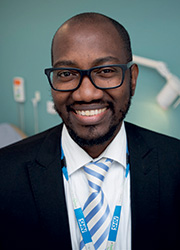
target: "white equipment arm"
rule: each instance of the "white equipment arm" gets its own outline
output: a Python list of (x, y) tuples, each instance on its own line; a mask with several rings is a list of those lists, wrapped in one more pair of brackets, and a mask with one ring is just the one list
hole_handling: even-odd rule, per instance
[[(157, 98), (158, 103), (159, 103), (162, 108), (167, 109), (174, 101), (178, 96), (180, 96), (180, 80), (177, 76), (172, 74), (169, 70), (167, 66), (164, 62), (160, 61), (158, 61), (142, 57), (134, 55), (133, 56), (133, 62), (146, 67), (152, 68), (158, 71), (160, 75), (162, 75), (167, 81), (166, 85), (164, 87), (158, 95)], [(179, 99), (175, 104), (174, 107), (177, 107), (180, 102), (180, 97)]]

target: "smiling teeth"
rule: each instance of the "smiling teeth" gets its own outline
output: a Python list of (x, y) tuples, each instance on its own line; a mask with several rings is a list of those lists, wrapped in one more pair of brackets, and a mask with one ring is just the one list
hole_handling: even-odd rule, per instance
[(107, 109), (105, 108), (101, 109), (91, 110), (82, 110), (84, 111), (76, 110), (76, 112), (77, 114), (83, 116), (92, 116), (97, 115), (105, 111)]

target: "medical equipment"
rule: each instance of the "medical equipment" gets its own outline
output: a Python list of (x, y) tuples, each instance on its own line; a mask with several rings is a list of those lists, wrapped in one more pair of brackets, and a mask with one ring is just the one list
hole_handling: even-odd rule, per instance
[(134, 55), (133, 56), (133, 61), (138, 64), (141, 65), (152, 68), (158, 71), (160, 75), (164, 77), (167, 81), (166, 84), (157, 96), (157, 101), (160, 106), (164, 109), (167, 109), (177, 98), (179, 96), (178, 100), (175, 102), (174, 107), (175, 109), (180, 103), (180, 79), (175, 75), (170, 72), (167, 66), (164, 62), (150, 59)]
[(41, 92), (37, 91), (36, 90), (34, 98), (31, 99), (33, 105), (34, 113), (34, 131), (36, 135), (39, 131), (39, 127), (38, 116), (38, 103), (39, 103), (41, 99), (40, 93)]
[(19, 126), (22, 131), (26, 130), (25, 129), (24, 120), (24, 108), (25, 96), (24, 79), (21, 77), (14, 77), (13, 80), (13, 90), (14, 98), (18, 105), (19, 119)]

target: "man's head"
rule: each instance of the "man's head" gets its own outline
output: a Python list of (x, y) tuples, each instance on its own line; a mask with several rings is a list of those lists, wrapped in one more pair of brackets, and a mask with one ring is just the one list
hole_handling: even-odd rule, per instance
[[(101, 153), (112, 140), (118, 132), (121, 126), (123, 120), (129, 108), (131, 97), (134, 94), (138, 72), (137, 65), (132, 65), (131, 68), (126, 70), (123, 83), (119, 88), (104, 90), (96, 88), (87, 76), (83, 77), (81, 84), (77, 90), (65, 92), (59, 92), (52, 89), (52, 94), (56, 109), (64, 122), (72, 138), (91, 155), (95, 157)], [(132, 60), (132, 55), (129, 36), (125, 28), (115, 21), (105, 16), (94, 13), (85, 13), (76, 16), (65, 22), (58, 30), (53, 38), (52, 47), (52, 64), (54, 68), (66, 67), (71, 68), (75, 68), (85, 70), (98, 66), (103, 66), (113, 64), (126, 64)]]
[(85, 23), (83, 22), (90, 24), (98, 25), (98, 23), (104, 22), (108, 22), (112, 24), (117, 31), (118, 31), (119, 35), (124, 43), (124, 48), (126, 51), (127, 55), (127, 59), (128, 61), (132, 61), (132, 53), (130, 39), (129, 35), (127, 31), (120, 23), (113, 19), (109, 17), (98, 13), (93, 13), (85, 13), (79, 14), (73, 17), (68, 20), (62, 25), (60, 27), (55, 34), (52, 41), (51, 52), (51, 58), (52, 66), (54, 61), (53, 56), (53, 47), (56, 34), (62, 26), (68, 24), (70, 25), (71, 23), (75, 25), (79, 25), (81, 23)]

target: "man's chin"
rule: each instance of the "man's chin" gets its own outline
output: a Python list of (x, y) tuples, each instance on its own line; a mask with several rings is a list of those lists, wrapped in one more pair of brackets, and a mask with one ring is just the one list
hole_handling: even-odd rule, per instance
[(82, 136), (77, 134), (72, 128), (68, 127), (67, 128), (70, 135), (73, 140), (81, 147), (91, 147), (104, 144), (105, 143), (106, 143), (112, 139), (116, 133), (118, 126), (119, 125), (113, 125), (108, 131), (108, 132), (101, 135), (95, 135), (95, 133), (93, 133), (94, 128), (92, 126), (91, 131), (91, 133), (89, 130), (89, 133), (88, 137), (84, 138)]

